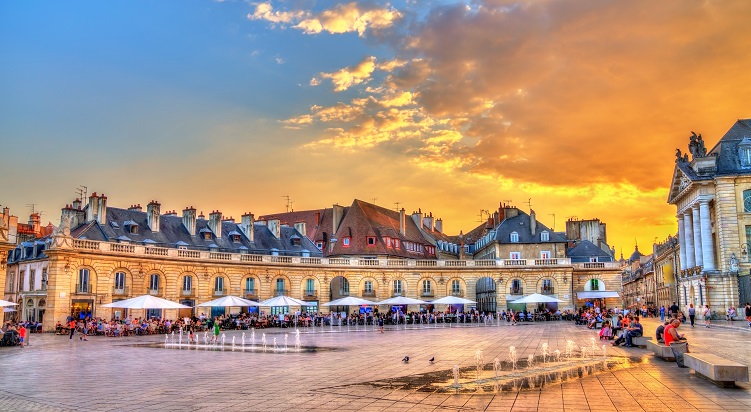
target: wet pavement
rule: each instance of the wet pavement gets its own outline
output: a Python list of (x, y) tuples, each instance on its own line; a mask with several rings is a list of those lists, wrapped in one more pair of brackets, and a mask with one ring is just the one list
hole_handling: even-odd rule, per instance
[[(493, 376), (493, 359), (509, 362), (509, 346), (515, 346), (519, 360), (541, 355), (545, 342), (551, 351), (565, 351), (567, 341), (574, 341), (577, 348), (590, 345), (597, 332), (569, 322), (541, 322), (532, 324), (461, 327), (418, 327), (408, 330), (388, 330), (384, 333), (343, 328), (301, 329), (301, 345), (309, 349), (300, 352), (274, 353), (270, 350), (238, 351), (242, 331), (227, 331), (225, 350), (180, 350), (163, 348), (164, 335), (122, 338), (90, 337), (88, 342), (50, 334), (33, 334), (29, 348), (0, 348), (0, 411), (90, 410), (95, 411), (169, 410), (324, 411), (651, 411), (751, 411), (751, 385), (740, 382), (736, 388), (723, 389), (672, 363), (656, 359), (644, 349), (607, 347), (610, 357), (639, 359), (625, 367), (600, 371), (532, 387), (520, 385), (495, 391), (492, 387), (455, 393), (443, 389), (452, 382), (454, 365), (460, 366), (462, 382), (472, 382), (478, 350), (482, 351), (483, 376)], [(693, 352), (710, 352), (751, 366), (751, 328), (745, 331), (743, 321), (731, 328), (720, 325), (710, 328), (681, 326), (680, 332), (687, 335)], [(279, 347), (283, 347), (285, 333), (291, 349), (295, 343), (293, 329), (269, 329), (256, 332), (256, 345), (260, 345), (261, 334), (266, 332), (269, 349), (275, 336)], [(644, 328), (650, 336), (659, 322), (648, 319)], [(230, 343), (233, 335), (238, 345), (233, 353)], [(401, 361), (407, 354), (411, 358), (407, 364)], [(246, 343), (250, 342), (250, 331), (246, 331)]]

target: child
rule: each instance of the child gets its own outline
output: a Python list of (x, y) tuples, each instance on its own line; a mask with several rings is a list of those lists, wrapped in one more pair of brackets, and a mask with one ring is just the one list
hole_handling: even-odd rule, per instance
[(20, 341), (20, 346), (23, 347), (24, 347), (25, 338), (26, 338), (27, 329), (26, 329), (24, 324), (22, 323), (21, 322), (20, 327), (18, 330)]
[(191, 343), (195, 343), (194, 328), (191, 326), (189, 329), (189, 342)]
[(604, 321), (601, 329), (599, 333), (600, 340), (608, 340), (612, 339), (613, 333), (609, 321)]

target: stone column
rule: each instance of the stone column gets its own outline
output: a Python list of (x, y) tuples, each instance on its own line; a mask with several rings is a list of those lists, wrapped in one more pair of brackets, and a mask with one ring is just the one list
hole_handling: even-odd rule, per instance
[[(678, 214), (677, 218), (679, 231), (678, 233), (679, 239), (679, 245), (680, 269), (683, 269), (687, 267), (686, 258), (686, 238), (685, 233), (683, 216)], [(680, 274), (676, 267), (675, 274), (677, 280)]]
[(691, 209), (692, 211), (693, 235), (694, 237), (694, 246), (695, 260), (696, 266), (703, 266), (702, 240), (699, 213), (699, 208), (695, 204)]
[[(692, 268), (696, 266), (695, 262), (694, 241), (693, 231), (692, 216), (690, 210), (683, 213), (684, 227), (685, 236), (686, 262), (686, 266), (682, 269), (688, 269)], [(681, 246), (682, 250), (684, 247), (684, 243)]]
[(704, 271), (713, 271), (716, 269), (715, 264), (715, 258), (712, 235), (711, 232), (711, 223), (709, 201), (707, 200), (701, 200), (699, 209), (700, 213), (700, 224), (702, 247), (703, 263)]

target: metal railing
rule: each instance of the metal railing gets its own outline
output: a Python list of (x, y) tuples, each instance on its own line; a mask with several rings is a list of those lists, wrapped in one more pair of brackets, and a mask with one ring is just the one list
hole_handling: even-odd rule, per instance
[(258, 292), (256, 289), (243, 289), (243, 295), (247, 297), (256, 297)]
[(540, 293), (543, 295), (551, 295), (555, 294), (555, 288), (553, 287), (549, 287), (551, 288), (542, 288)]
[(181, 296), (187, 297), (194, 296), (195, 296), (195, 289), (191, 288), (189, 289), (182, 289), (181, 292)]
[(433, 297), (435, 294), (433, 290), (424, 290), (421, 292), (421, 296), (424, 297)]
[(161, 288), (151, 289), (152, 288), (148, 289), (148, 294), (151, 295), (159, 295), (160, 293), (160, 289)]
[(223, 289), (213, 289), (212, 292), (212, 296), (224, 296), (226, 293), (227, 292)]
[(460, 289), (458, 290), (452, 290), (451, 292), (451, 296), (459, 297), (463, 297), (464, 295), (464, 291)]
[(115, 295), (119, 296), (128, 295), (129, 293), (129, 288), (125, 286), (120, 287), (116, 286), (113, 286), (113, 290), (112, 294)]
[(92, 286), (91, 284), (78, 284), (77, 283), (76, 288), (74, 293), (77, 294), (91, 294)]
[(350, 294), (350, 293), (349, 289), (339, 289), (339, 296), (349, 296)]
[(362, 296), (364, 297), (368, 296), (369, 297), (375, 297), (376, 295), (376, 294), (375, 290), (363, 290), (362, 292)]
[(303, 292), (303, 296), (306, 297), (317, 297), (318, 295), (318, 291), (316, 290), (304, 290)]
[(278, 289), (274, 290), (274, 295), (277, 296), (281, 296), (286, 295), (288, 296), (290, 291), (289, 290), (285, 290)]
[(510, 290), (510, 294), (513, 295), (523, 295), (523, 288), (521, 287), (517, 288), (511, 288)]

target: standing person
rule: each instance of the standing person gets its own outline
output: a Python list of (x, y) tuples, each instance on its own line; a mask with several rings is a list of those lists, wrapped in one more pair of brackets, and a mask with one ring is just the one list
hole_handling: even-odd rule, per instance
[(213, 336), (213, 341), (216, 343), (218, 343), (219, 336), (220, 332), (220, 328), (219, 319), (217, 318), (216, 317), (214, 321)]
[(731, 305), (727, 312), (726, 319), (728, 321), (733, 321), (736, 314), (736, 309)]
[(660, 317), (662, 322), (666, 321), (665, 320), (665, 315), (666, 309), (664, 305), (662, 305), (660, 309)]
[(673, 319), (670, 324), (665, 327), (664, 332), (664, 337), (665, 345), (670, 347), (679, 368), (687, 368), (684, 363), (684, 354), (689, 352), (687, 343), (684, 336), (677, 333), (677, 329), (680, 325), (680, 321), (676, 319)]
[(690, 304), (689, 309), (689, 315), (690, 323), (691, 327), (694, 327), (696, 309), (695, 309), (693, 304)]
[(70, 334), (69, 339), (73, 340), (72, 339), (75, 333), (76, 329), (76, 322), (72, 317), (68, 325), (70, 329)]
[(748, 323), (749, 327), (751, 327), (751, 303), (747, 302), (746, 302), (744, 310), (745, 310), (745, 316)]
[(24, 348), (26, 335), (27, 334), (27, 330), (24, 324), (22, 323), (21, 322), (20, 327), (18, 330), (20, 341), (20, 346)]
[(706, 328), (709, 328), (710, 326), (711, 320), (711, 311), (707, 305), (706, 304), (703, 310), (704, 322)]
[(679, 308), (675, 301), (674, 300), (672, 304), (670, 307), (670, 312), (673, 317), (676, 317), (679, 311)]
[(379, 316), (378, 317), (378, 324), (380, 333), (384, 333), (384, 321), (383, 317)]

